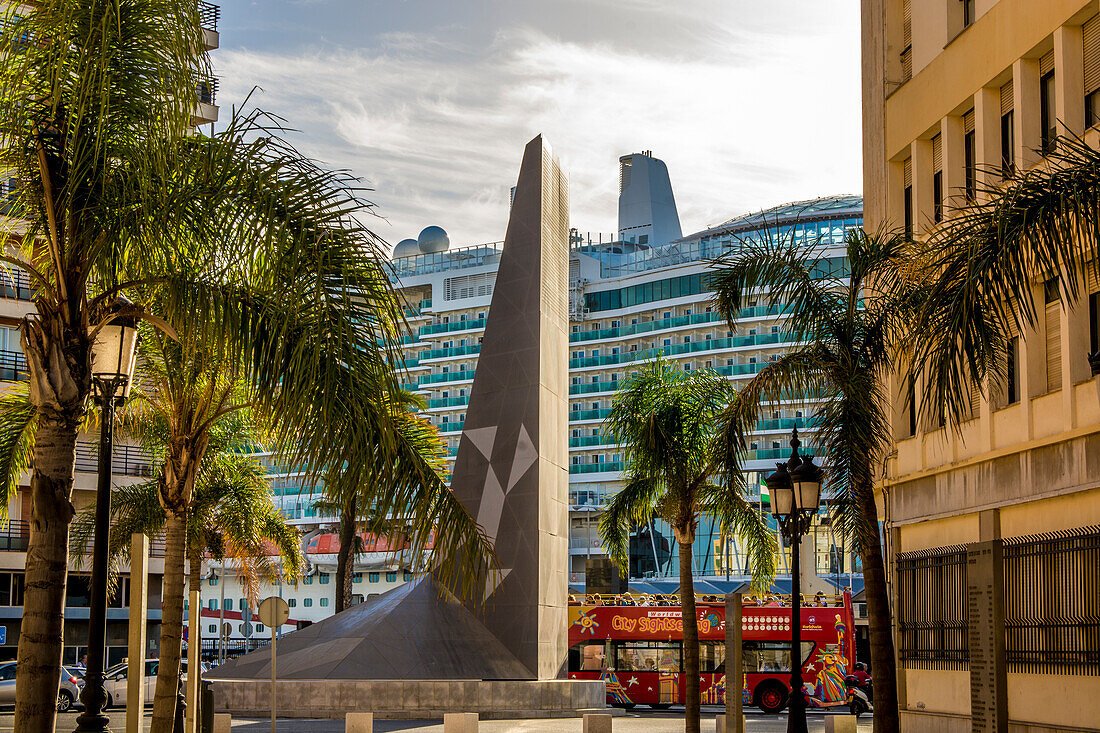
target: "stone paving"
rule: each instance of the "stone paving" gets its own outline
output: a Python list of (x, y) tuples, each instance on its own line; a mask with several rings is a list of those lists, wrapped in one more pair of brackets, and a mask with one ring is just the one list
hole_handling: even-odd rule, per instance
[[(681, 733), (684, 729), (682, 714), (673, 711), (666, 713), (635, 712), (615, 718), (613, 730), (617, 733)], [(501, 721), (484, 721), (479, 725), (482, 733), (581, 733), (581, 719), (558, 719), (553, 720)], [(344, 733), (343, 721), (327, 720), (298, 720), (282, 719), (277, 722), (277, 733)], [(443, 727), (441, 721), (378, 721), (375, 725), (376, 733), (442, 733)], [(786, 717), (749, 713), (747, 717), (747, 733), (784, 733), (786, 729)], [(266, 733), (270, 731), (270, 720), (234, 720), (233, 733)], [(57, 731), (73, 731), (78, 713), (74, 712), (58, 716)], [(809, 733), (824, 733), (824, 714), (812, 712), (809, 716)], [(109, 712), (112, 731), (120, 732), (125, 730), (125, 716), (123, 711), (113, 710)], [(0, 713), (0, 733), (13, 732), (13, 716), (10, 709)], [(714, 714), (704, 712), (702, 733), (711, 733), (714, 729)], [(868, 716), (860, 718), (859, 733), (871, 733), (871, 722)], [(148, 731), (151, 709), (147, 709), (144, 729)]]

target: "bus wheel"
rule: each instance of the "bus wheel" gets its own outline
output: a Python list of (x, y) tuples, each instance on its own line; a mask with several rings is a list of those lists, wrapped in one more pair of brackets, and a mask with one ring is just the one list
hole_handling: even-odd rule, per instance
[(756, 690), (756, 705), (766, 713), (773, 714), (780, 712), (787, 706), (788, 691), (779, 684), (774, 682), (760, 684)]

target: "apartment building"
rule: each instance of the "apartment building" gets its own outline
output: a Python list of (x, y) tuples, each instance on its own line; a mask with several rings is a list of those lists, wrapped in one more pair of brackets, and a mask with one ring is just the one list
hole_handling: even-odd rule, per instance
[[(29, 534), (29, 474), (7, 509), (9, 520), (0, 527), (0, 660), (16, 659), (22, 614), (25, 556)], [(20, 346), (18, 323), (34, 311), (33, 288), (26, 274), (7, 266), (0, 274), (0, 391), (27, 379), (27, 362)], [(88, 634), (90, 558), (70, 558), (65, 617), (63, 663), (74, 664), (85, 654)], [(130, 581), (127, 567), (123, 568), (107, 613), (107, 666), (127, 656)], [(97, 436), (89, 434), (78, 439), (73, 503), (78, 511), (94, 505), (98, 472)], [(155, 656), (159, 634), (164, 547), (161, 541), (151, 543), (149, 567), (147, 633), (150, 656)], [(146, 480), (155, 472), (149, 456), (141, 447), (121, 441), (113, 450), (113, 479), (116, 485)], [(19, 213), (17, 206), (19, 183), (10, 173), (0, 170), (0, 215), (3, 231), (19, 231)], [(199, 100), (192, 115), (192, 125), (214, 123), (218, 117), (216, 102), (217, 79), (196, 78)], [(218, 22), (221, 8), (211, 3), (199, 0), (198, 5), (205, 47), (208, 52), (219, 47)], [(14, 8), (15, 13), (29, 12), (29, 5), (0, 3), (0, 9)], [(9, 255), (19, 255), (13, 247), (4, 246)]]
[[(894, 388), (894, 442), (884, 485), (884, 516), (891, 557), (903, 731), (1095, 731), (1100, 716), (1100, 481), (1093, 472), (1100, 433), (1100, 386), (1087, 360), (1098, 326), (1088, 297), (1066, 303), (1056, 284), (1036, 280), (1032, 292), (1040, 314), (1036, 327), (1016, 337), (1004, 377), (1006, 389), (975, 395), (973, 418), (957, 426), (928, 425), (915, 420), (902, 390)], [(975, 196), (978, 182), (994, 185), (1021, 170), (1043, 165), (1059, 134), (1081, 136), (1091, 146), (1100, 142), (1096, 127), (1100, 85), (1100, 6), (1081, 0), (869, 0), (862, 10), (865, 212), (868, 227), (903, 227), (920, 236), (951, 216), (956, 201)], [(1100, 284), (1089, 278), (1084, 295), (1100, 292)]]

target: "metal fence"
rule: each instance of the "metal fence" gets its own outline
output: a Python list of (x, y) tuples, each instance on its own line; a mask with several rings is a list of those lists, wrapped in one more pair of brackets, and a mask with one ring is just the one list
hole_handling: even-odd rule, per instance
[(934, 669), (967, 669), (969, 665), (967, 590), (967, 555), (965, 547), (954, 546), (899, 554), (896, 563), (899, 598), (898, 629), (898, 653), (904, 665), (911, 668)]
[(0, 350), (0, 381), (26, 381), (28, 377), (28, 366), (26, 358), (22, 351), (16, 351)]
[(1010, 672), (1100, 675), (1100, 526), (1004, 540), (1003, 573), (1005, 608), (1006, 658)]

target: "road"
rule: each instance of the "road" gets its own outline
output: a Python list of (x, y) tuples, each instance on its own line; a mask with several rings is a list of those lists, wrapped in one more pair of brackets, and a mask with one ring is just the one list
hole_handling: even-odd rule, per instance
[[(615, 719), (613, 728), (616, 733), (680, 733), (684, 729), (682, 713), (636, 711)], [(553, 719), (549, 720), (504, 721), (483, 721), (480, 725), (481, 733), (581, 733), (581, 719)], [(298, 720), (284, 719), (278, 721), (277, 733), (343, 733), (343, 722), (331, 720)], [(376, 733), (395, 733), (401, 731), (420, 733), (442, 733), (443, 727), (441, 721), (378, 721), (375, 725)], [(748, 733), (786, 733), (786, 716), (750, 713), (746, 715)], [(233, 723), (233, 733), (265, 733), (270, 730), (270, 722), (266, 720), (240, 720)], [(60, 715), (56, 729), (60, 733), (66, 733), (75, 729), (77, 712)], [(823, 733), (825, 713), (811, 712), (809, 716), (809, 733)], [(112, 730), (118, 732), (125, 731), (125, 713), (120, 710), (109, 712)], [(13, 732), (13, 715), (8, 711), (0, 714), (0, 733)], [(702, 730), (706, 733), (714, 730), (714, 712), (704, 713)], [(871, 733), (871, 722), (869, 716), (862, 716), (859, 722), (859, 733)], [(146, 714), (144, 730), (148, 731), (150, 708)]]

